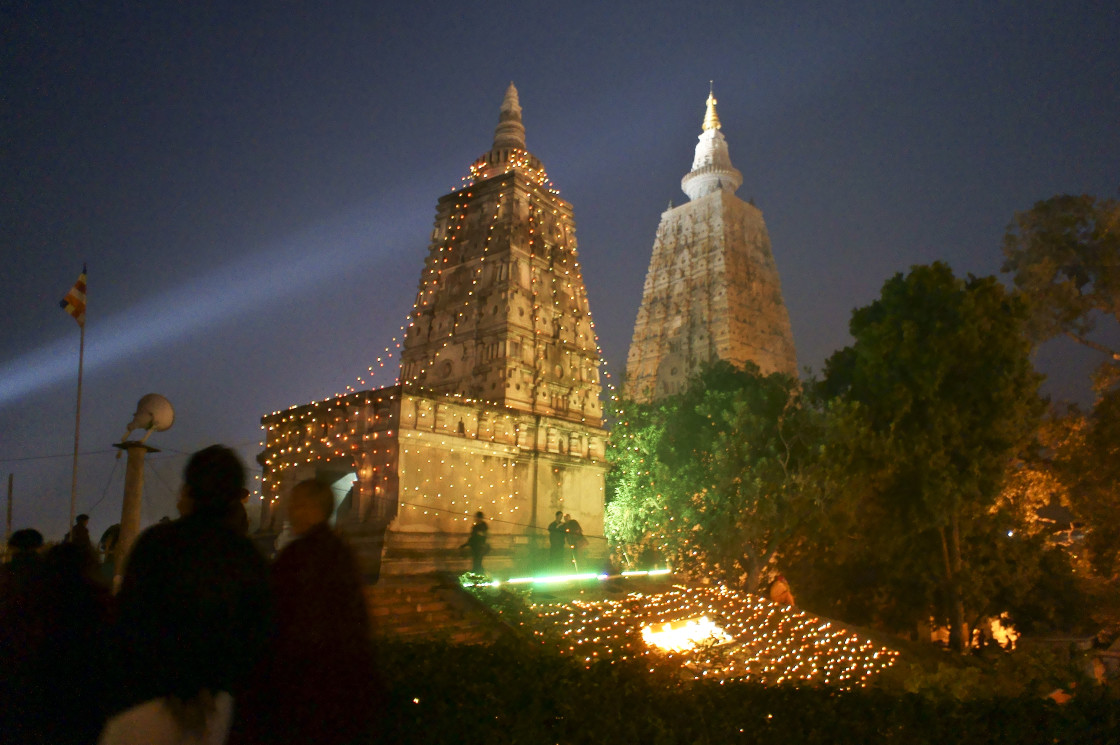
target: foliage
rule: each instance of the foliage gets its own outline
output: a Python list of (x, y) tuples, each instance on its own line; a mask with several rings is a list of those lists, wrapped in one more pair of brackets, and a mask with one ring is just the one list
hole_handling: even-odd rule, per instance
[(963, 649), (966, 606), (976, 615), (1017, 578), (1016, 564), (1031, 555), (1019, 542), (1006, 540), (1017, 527), (1014, 516), (997, 504), (1012, 457), (1024, 447), (1036, 426), (1043, 407), (1037, 393), (1040, 378), (1030, 365), (1030, 344), (1025, 334), (1026, 308), (993, 278), (956, 279), (946, 264), (913, 267), (909, 275), (897, 275), (884, 285), (880, 299), (854, 312), (849, 329), (856, 342), (828, 359), (822, 392), (848, 403), (859, 438), (850, 438), (845, 450), (833, 453), (831, 467), (845, 471), (848, 483), (863, 480), (852, 537), (859, 537), (858, 552), (837, 557), (840, 568), (851, 569), (878, 592), (878, 621), (900, 630), (929, 617), (950, 621), (957, 647)]
[(897, 684), (905, 691), (940, 700), (974, 701), (984, 699), (1026, 697), (1041, 698), (1056, 690), (1070, 690), (1093, 685), (1084, 673), (1086, 660), (1082, 657), (1063, 656), (1043, 647), (1006, 652), (1000, 649), (990, 647), (985, 649), (983, 656), (947, 656), (938, 653), (938, 658), (909, 664)]
[(1093, 378), (1098, 398), (1089, 417), (1067, 416), (1071, 434), (1055, 449), (1053, 461), (1076, 515), (1087, 524), (1086, 542), (1093, 569), (1106, 577), (1115, 570), (1120, 549), (1120, 492), (1116, 487), (1120, 471), (1120, 351), (1093, 334), (1102, 318), (1120, 324), (1120, 201), (1083, 196), (1059, 195), (1035, 204), (1030, 210), (1017, 214), (1004, 239), (1004, 271), (1011, 273), (1016, 287), (1029, 303), (1032, 332), (1039, 341), (1063, 335), (1105, 355)]
[(1112, 576), (1116, 569), (1120, 551), (1120, 471), (1120, 388), (1103, 392), (1090, 417), (1077, 419), (1072, 425), (1074, 433), (1057, 452), (1055, 459), (1059, 473), (1067, 486), (1071, 507), (1076, 515), (1086, 523), (1085, 540), (1093, 570), (1105, 577)]
[(384, 645), (378, 650), (389, 699), (381, 715), (377, 742), (412, 743), (631, 743), (708, 745), (733, 742), (797, 743), (801, 745), (880, 742), (929, 743), (1100, 743), (1120, 740), (1120, 702), (1102, 692), (1085, 690), (1062, 708), (1034, 695), (1000, 696), (977, 700), (876, 690), (837, 692), (832, 689), (686, 683), (656, 667), (653, 672), (641, 664), (598, 664), (587, 670), (553, 654), (514, 642), (483, 647), (396, 643)]
[(1069, 484), (1058, 462), (1072, 449), (1079, 447), (1078, 443), (1083, 440), (1084, 418), (1074, 405), (1062, 412), (1053, 407), (1040, 422), (1032, 442), (1012, 460), (998, 504), (1000, 508), (1008, 510), (1020, 525), (1022, 531), (1030, 535), (1049, 536), (1062, 527), (1055, 524), (1052, 518), (1042, 519), (1040, 513), (1070, 507)]
[(723, 361), (704, 369), (685, 392), (653, 404), (619, 403), (607, 456), (613, 467), (608, 483), (607, 532), (626, 561), (656, 554), (671, 562), (675, 570), (707, 577), (750, 590), (757, 589), (777, 560), (781, 550), (797, 537), (807, 511), (796, 486), (799, 470), (810, 453), (814, 425), (813, 412), (802, 405), (799, 385), (792, 377), (778, 374), (762, 376), (754, 365), (742, 371)]
[(1030, 210), (1017, 214), (1004, 239), (1004, 271), (1012, 273), (1015, 286), (1029, 302), (1031, 331), (1039, 341), (1063, 335), (1107, 355), (1098, 379), (1103, 390), (1112, 386), (1120, 373), (1120, 351), (1106, 346), (1092, 336), (1099, 317), (1106, 316), (1120, 323), (1120, 202), (1083, 196), (1060, 195), (1037, 203)]

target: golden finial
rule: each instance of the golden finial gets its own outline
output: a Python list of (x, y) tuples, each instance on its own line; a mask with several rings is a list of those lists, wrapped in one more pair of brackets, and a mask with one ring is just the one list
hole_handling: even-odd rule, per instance
[(713, 88), (713, 81), (710, 81), (710, 88), (709, 95), (706, 102), (706, 112), (702, 127), (705, 132), (711, 129), (720, 129), (721, 125), (715, 107), (718, 100), (714, 97)]

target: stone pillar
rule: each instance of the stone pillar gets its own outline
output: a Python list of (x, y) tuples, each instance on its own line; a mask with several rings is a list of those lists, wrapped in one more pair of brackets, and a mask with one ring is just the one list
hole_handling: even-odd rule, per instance
[(139, 441), (125, 441), (113, 446), (126, 452), (127, 458), (124, 493), (119, 535), (116, 547), (114, 578), (114, 586), (119, 587), (128, 555), (133, 544), (139, 533), (144, 475), (144, 462), (146, 453), (160, 451)]

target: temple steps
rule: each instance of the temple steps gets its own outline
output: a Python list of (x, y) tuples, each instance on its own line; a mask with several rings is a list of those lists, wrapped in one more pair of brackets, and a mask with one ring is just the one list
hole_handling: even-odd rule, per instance
[(440, 640), (458, 644), (481, 644), (490, 643), (509, 631), (502, 624), (491, 616), (488, 610), (460, 589), (454, 576), (440, 573), (382, 576), (377, 582), (365, 588), (366, 602), (376, 636), (412, 641)]

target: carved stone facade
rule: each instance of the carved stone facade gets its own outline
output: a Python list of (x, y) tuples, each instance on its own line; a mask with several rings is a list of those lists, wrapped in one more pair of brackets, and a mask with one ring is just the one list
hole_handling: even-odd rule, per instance
[(577, 253), (572, 208), (551, 187), (540, 161), (526, 151), (517, 90), (509, 85), (492, 149), (473, 164), (467, 185), (439, 200), (430, 246), (404, 341), (399, 386), (359, 392), (265, 416), (266, 448), (262, 455), (264, 504), (276, 507), (261, 522), (281, 520), (289, 488), (304, 478), (315, 477), (339, 483), (339, 526), (349, 533), (370, 566), (384, 554), (383, 571), (404, 572), (463, 568), (468, 562), (459, 552), (477, 510), (486, 512), (493, 551), (485, 565), (530, 570), (547, 551), (547, 526), (558, 509), (575, 517), (592, 543), (588, 556), (605, 554), (603, 531), (605, 431), (601, 429), (599, 359)]
[(761, 211), (734, 195), (743, 178), (732, 165), (715, 107), (716, 101), (710, 94), (692, 169), (682, 180), (682, 187), (691, 201), (662, 213), (628, 357), (624, 392), (629, 398), (648, 401), (683, 391), (689, 379), (706, 363), (720, 358), (741, 367), (748, 361), (757, 364), (764, 374), (779, 372), (797, 376), (796, 354), (781, 285)]

